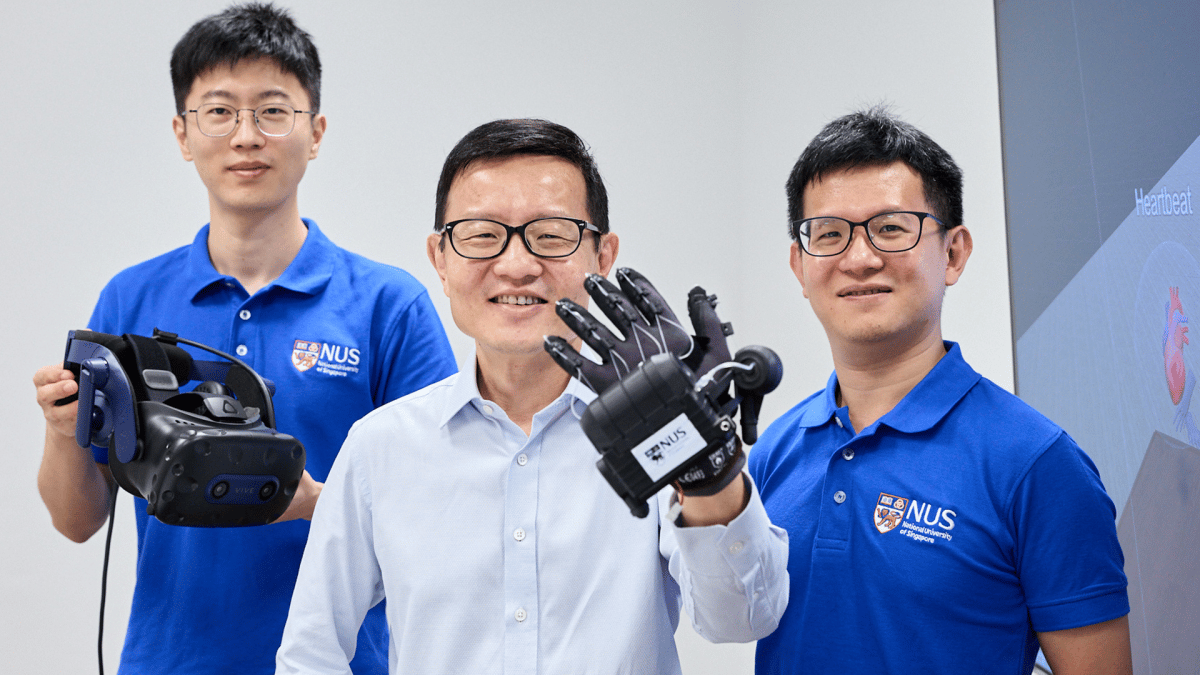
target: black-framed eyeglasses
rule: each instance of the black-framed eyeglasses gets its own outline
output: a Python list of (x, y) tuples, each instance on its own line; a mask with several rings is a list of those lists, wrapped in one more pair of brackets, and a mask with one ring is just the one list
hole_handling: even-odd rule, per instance
[(920, 241), (924, 219), (929, 218), (944, 228), (944, 223), (932, 214), (921, 212), (897, 211), (880, 213), (865, 221), (853, 222), (837, 217), (817, 217), (794, 221), (790, 225), (792, 237), (798, 241), (805, 253), (818, 257), (836, 256), (848, 248), (855, 227), (862, 226), (872, 246), (882, 252), (902, 252), (914, 248)]
[(585, 229), (600, 233), (598, 227), (584, 220), (561, 217), (545, 217), (532, 220), (518, 227), (513, 227), (497, 221), (485, 219), (462, 219), (445, 224), (442, 230), (448, 237), (455, 252), (463, 257), (473, 259), (489, 259), (499, 256), (506, 248), (513, 234), (518, 234), (530, 252), (539, 258), (560, 258), (572, 255), (579, 248)]
[(316, 114), (316, 111), (297, 110), (287, 104), (275, 103), (265, 104), (253, 109), (234, 109), (230, 105), (219, 103), (208, 103), (191, 110), (185, 111), (185, 118), (187, 113), (195, 113), (196, 117), (197, 127), (202, 134), (211, 137), (225, 137), (235, 130), (243, 110), (251, 112), (257, 127), (262, 134), (273, 137), (281, 137), (289, 135), (294, 129), (296, 114)]

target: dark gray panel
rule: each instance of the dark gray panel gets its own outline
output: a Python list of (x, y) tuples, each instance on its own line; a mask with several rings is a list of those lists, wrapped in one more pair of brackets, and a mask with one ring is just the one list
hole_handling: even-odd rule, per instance
[(1200, 450), (1156, 431), (1149, 444), (1127, 505), (1118, 524), (1118, 535), (1126, 560), (1125, 570), (1129, 580), (1130, 614), (1130, 632), (1135, 673), (1194, 673), (1200, 663), (1200, 618), (1196, 610), (1200, 605), (1200, 557), (1196, 553), (1200, 538)]

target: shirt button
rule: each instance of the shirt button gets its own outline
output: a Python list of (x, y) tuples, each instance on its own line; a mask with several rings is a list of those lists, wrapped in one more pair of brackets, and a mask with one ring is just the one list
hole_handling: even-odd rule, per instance
[(848, 461), (853, 459), (855, 455), (854, 449), (847, 448), (842, 451), (842, 455), (844, 459)]
[(521, 528), (517, 528), (514, 532), (513, 536), (516, 541), (520, 542), (524, 540), (526, 536), (526, 532)]
[(743, 550), (744, 546), (743, 542), (739, 541), (729, 546), (729, 551), (731, 554), (735, 554), (739, 553)]
[(238, 356), (245, 356), (248, 352), (248, 348), (244, 345), (238, 345), (235, 351)]
[(248, 320), (251, 316), (251, 311), (244, 309), (239, 312), (238, 316), (243, 320)]
[(486, 405), (486, 404), (482, 406), (482, 408), (483, 412), (487, 415), (491, 416), (493, 413), (493, 409), (491, 405)]
[(528, 462), (528, 458), (526, 454), (523, 453), (518, 455), (516, 459), (517, 463), (521, 466), (525, 466)]
[(840, 418), (835, 415), (835, 421), (837, 425), (841, 428), (845, 428)]
[(843, 503), (847, 497), (845, 492), (838, 490), (833, 496), (834, 501), (839, 504)]
[(519, 622), (525, 621), (528, 615), (526, 611), (522, 608), (517, 610), (514, 614), (514, 618)]

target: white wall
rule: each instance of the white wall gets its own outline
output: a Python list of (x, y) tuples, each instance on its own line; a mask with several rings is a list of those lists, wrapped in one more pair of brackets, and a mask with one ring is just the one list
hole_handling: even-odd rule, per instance
[[(686, 290), (697, 283), (720, 296), (722, 317), (735, 325), (734, 347), (757, 342), (777, 349), (785, 361), (785, 381), (764, 405), (764, 423), (824, 383), (831, 365), (824, 337), (787, 265), (783, 181), (802, 148), (825, 122), (854, 108), (884, 100), (946, 147), (966, 170), (966, 219), (976, 246), (964, 280), (948, 293), (945, 332), (984, 374), (1011, 389), (1012, 375), (992, 3), (949, 0), (862, 0), (854, 2), (547, 2), (294, 2), (294, 16), (315, 37), (324, 61), (323, 109), (330, 124), (319, 160), (311, 164), (301, 192), (301, 209), (340, 245), (408, 269), (430, 287), (443, 317), (449, 311), (424, 254), (423, 239), (431, 227), (436, 178), (445, 154), (468, 129), (498, 117), (538, 116), (568, 125), (592, 144), (610, 192), (613, 229), (623, 237), (619, 263), (643, 271), (682, 309)], [(16, 673), (75, 673), (93, 670), (103, 536), (75, 545), (53, 531), (35, 486), (43, 428), (29, 379), (36, 368), (61, 358), (67, 330), (84, 326), (101, 285), (119, 269), (189, 241), (208, 215), (205, 194), (190, 165), (181, 160), (169, 128), (173, 108), (167, 65), (171, 46), (194, 21), (223, 7), (224, 1), (90, 3), (50, 0), (8, 5), (0, 30), (0, 88), (5, 97), (0, 152), (0, 266), (6, 361), (0, 397), (9, 480), (0, 495), (4, 519), (0, 560), (0, 670)], [(115, 669), (131, 595), (135, 549), (130, 498), (122, 494), (116, 523), (105, 647), (110, 671)], [(685, 673), (751, 673), (753, 646), (708, 645), (683, 628), (681, 648)], [(456, 335), (453, 347), (463, 355), (470, 345)]]

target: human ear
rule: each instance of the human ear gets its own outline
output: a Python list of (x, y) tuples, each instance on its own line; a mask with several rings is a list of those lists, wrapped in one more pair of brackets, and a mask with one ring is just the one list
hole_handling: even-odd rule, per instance
[(427, 237), (427, 254), (438, 275), (443, 287), (443, 291), (445, 295), (449, 296), (445, 263), (445, 254), (444, 247), (441, 242), (443, 241), (443, 234), (434, 232)]
[(172, 128), (181, 152), (183, 159), (190, 162), (193, 158), (187, 143), (186, 126), (186, 121), (184, 115), (177, 115), (172, 118)]
[(790, 248), (790, 258), (789, 262), (794, 274), (801, 284), (803, 294), (805, 298), (809, 297), (807, 292), (803, 270), (804, 264), (804, 255), (799, 246), (798, 242), (793, 242)]
[(969, 230), (964, 226), (959, 225), (946, 234), (947, 242), (947, 262), (945, 282), (945, 286), (952, 286), (959, 280), (965, 268), (968, 259), (973, 249), (973, 242)]
[(309, 158), (311, 160), (317, 158), (320, 145), (327, 127), (327, 117), (323, 114), (318, 114), (312, 117), (312, 122), (313, 132)]
[(598, 273), (602, 276), (606, 277), (614, 264), (619, 250), (619, 237), (611, 232), (601, 235), (600, 246), (598, 253)]

